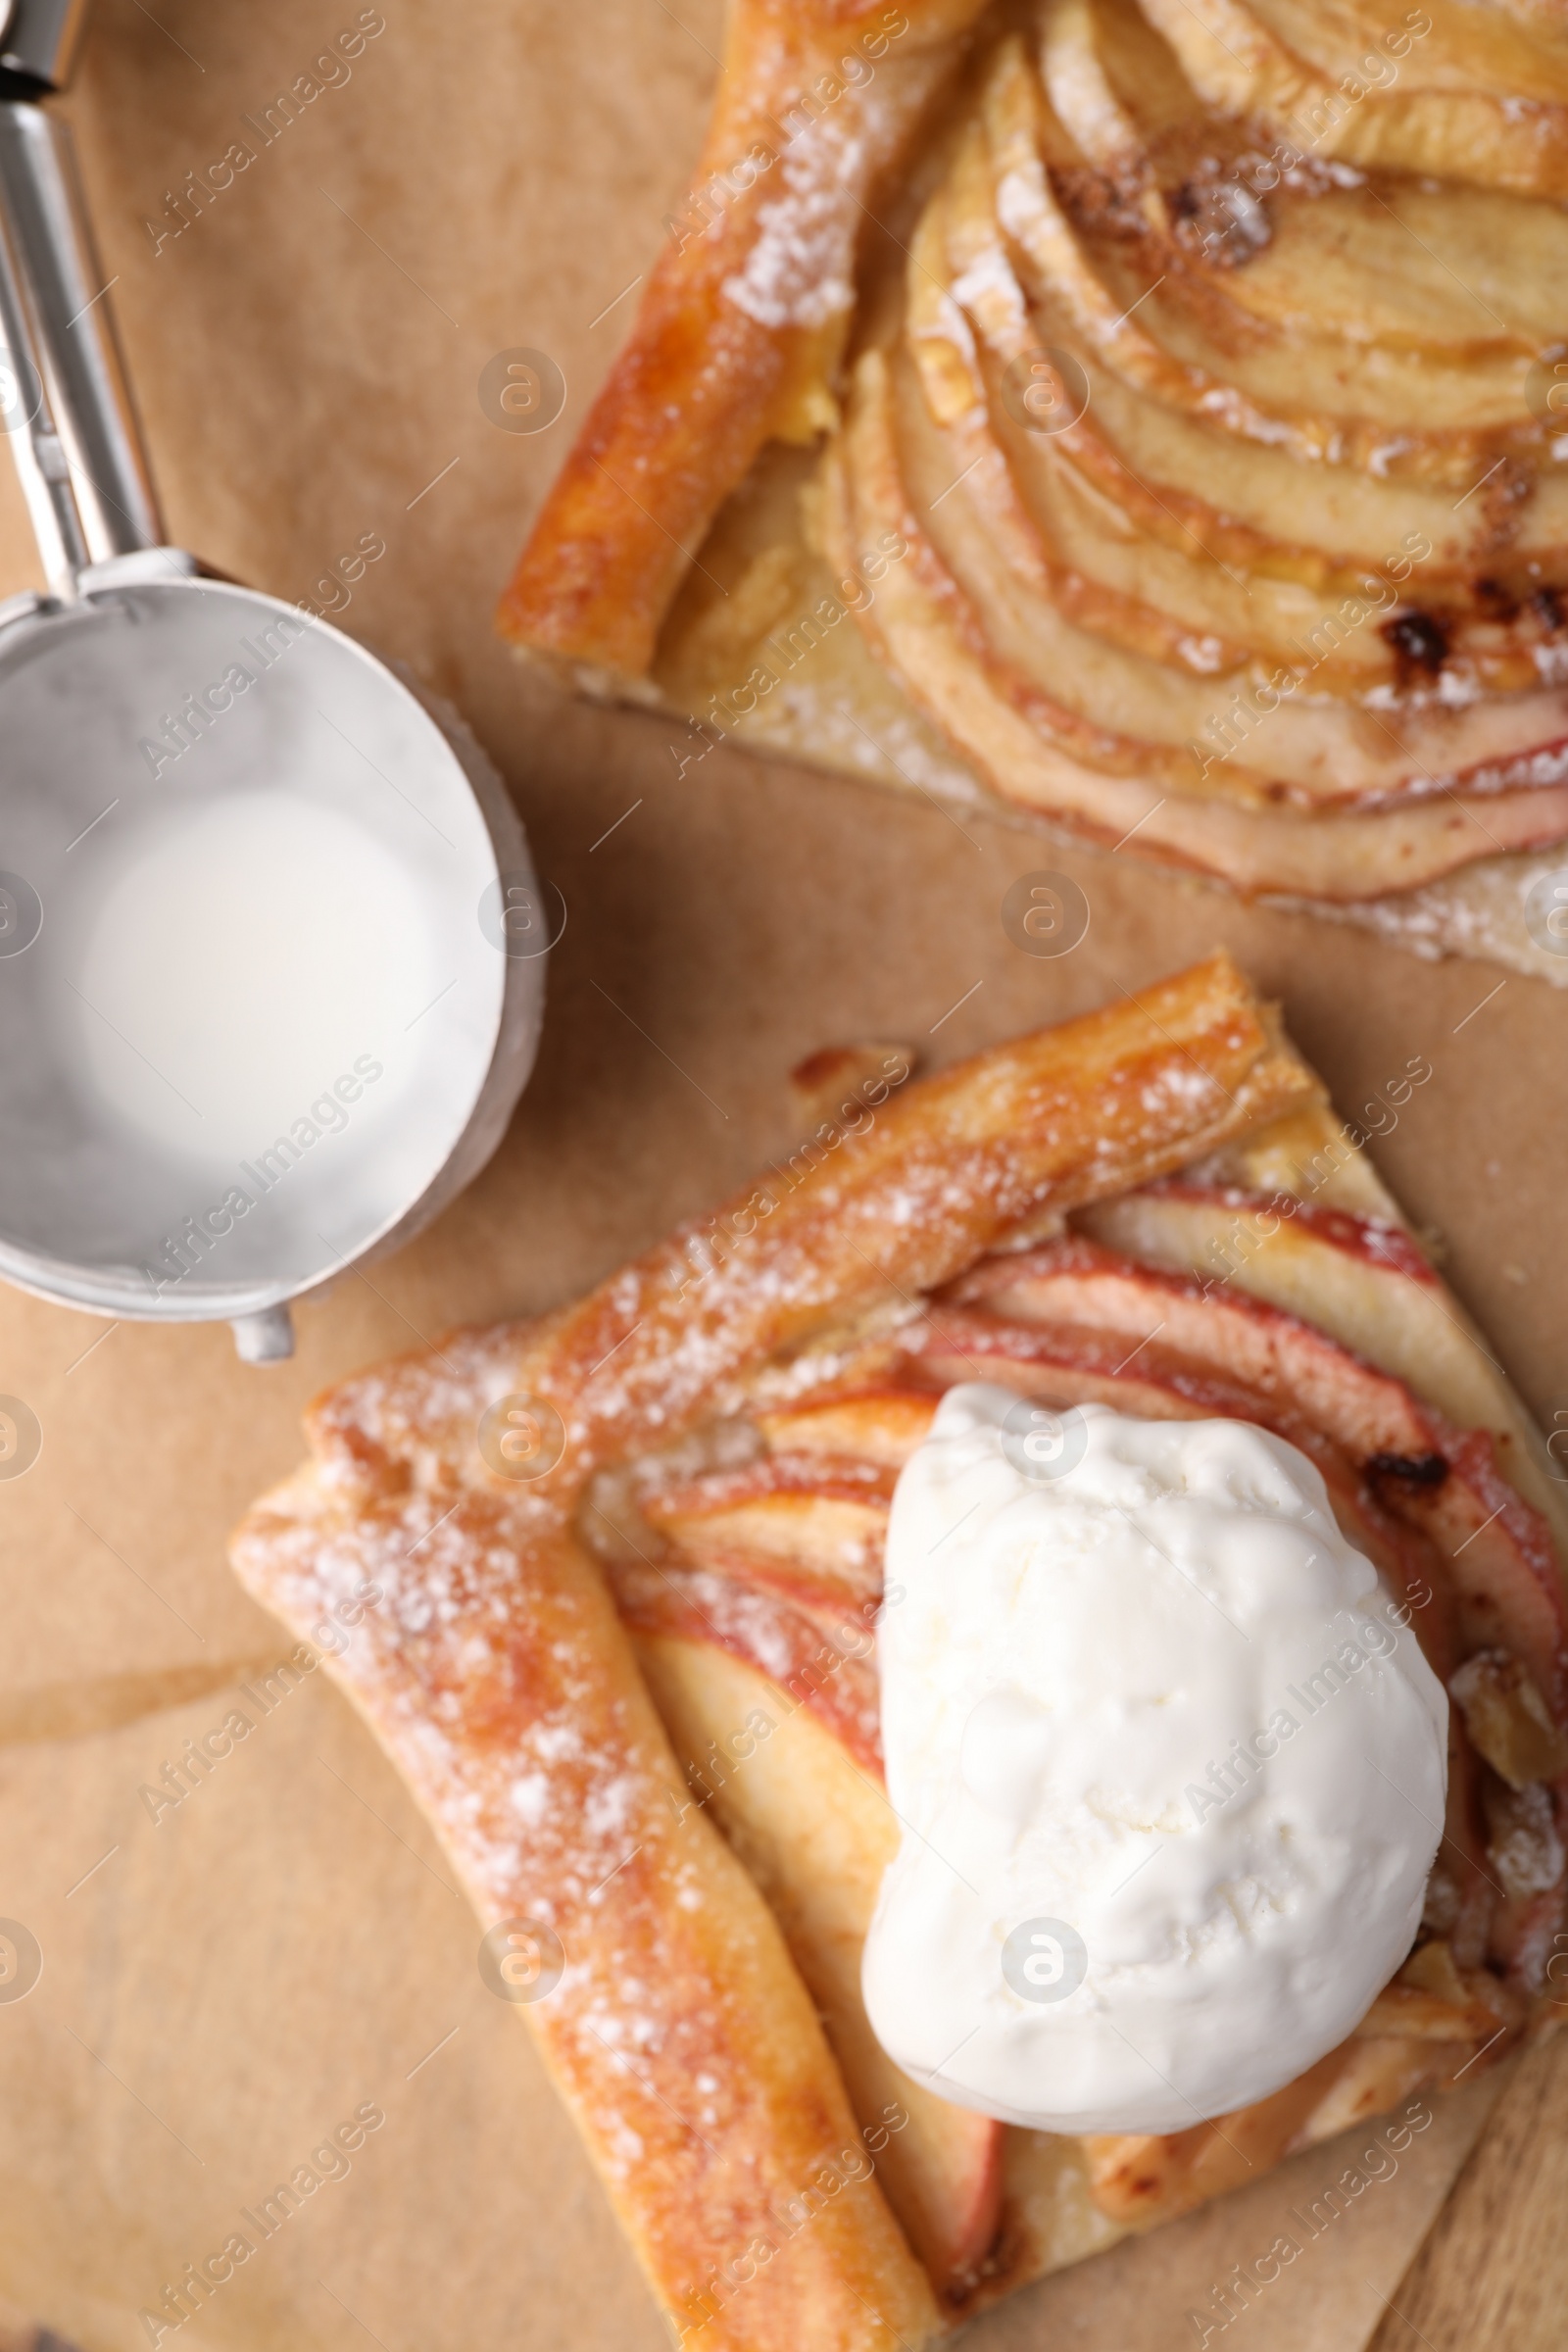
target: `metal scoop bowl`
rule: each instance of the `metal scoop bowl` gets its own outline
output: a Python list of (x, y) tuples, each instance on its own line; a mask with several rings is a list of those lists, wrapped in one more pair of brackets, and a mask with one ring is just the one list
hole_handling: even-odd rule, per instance
[(517, 817), (477, 745), (368, 653), (310, 612), (214, 577), (167, 544), (87, 228), (67, 129), (37, 102), (64, 79), (82, 9), (60, 0), (0, 0), (0, 405), (49, 587), (0, 605), (0, 1276), (48, 1298), (120, 1319), (232, 1322), (241, 1355), (259, 1363), (292, 1352), (290, 1301), (412, 1236), (479, 1171), (498, 1144), (537, 1051), (549, 925)]

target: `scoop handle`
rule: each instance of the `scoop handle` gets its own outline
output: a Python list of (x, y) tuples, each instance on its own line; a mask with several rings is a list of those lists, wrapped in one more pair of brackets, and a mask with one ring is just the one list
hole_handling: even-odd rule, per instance
[(166, 543), (165, 531), (85, 208), (69, 126), (38, 102), (61, 84), (72, 61), (86, 0), (14, 0), (8, 12), (0, 0), (0, 420), (12, 448), (50, 589), (65, 600), (75, 600), (79, 572), (88, 564)]

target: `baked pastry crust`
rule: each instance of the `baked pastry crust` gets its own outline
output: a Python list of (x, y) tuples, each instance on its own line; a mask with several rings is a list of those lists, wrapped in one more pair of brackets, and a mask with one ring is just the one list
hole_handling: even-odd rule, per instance
[[(1530, 2025), (1562, 1901), (1561, 1870), (1542, 1881), (1562, 1799), (1541, 1791), (1563, 1764), (1562, 1595), (1543, 1510), (1557, 1506), (1533, 1437), (1277, 1023), (1220, 956), (1094, 1015), (1020, 1040), (846, 1114), (713, 1218), (684, 1228), (577, 1303), (540, 1321), (470, 1333), (345, 1383), (312, 1408), (310, 1462), (252, 1511), (232, 1544), (240, 1579), (305, 1640), (331, 1607), (359, 1625), (331, 1671), (409, 1782), (489, 1930), (525, 1921), (560, 1945), (561, 1977), (523, 2013), (659, 2300), (684, 2341), (718, 2352), (913, 2346), (1019, 2281), (1229, 2186), (1238, 2149), (1256, 2166), (1506, 2045)], [(1432, 1585), (1422, 1632), (1442, 1667), (1478, 1655), (1465, 1707), (1502, 1837), (1522, 1840), (1517, 1889), (1493, 1906), (1476, 1767), (1457, 1770), (1446, 1933), (1427, 1944), (1424, 1979), (1393, 1986), (1356, 2040), (1273, 2102), (1170, 2140), (1071, 2143), (989, 2125), (898, 2076), (863, 2031), (857, 1953), (888, 1820), (867, 1657), (880, 1589), (878, 1515), (941, 1386), (979, 1367), (1039, 1395), (1114, 1394), (1134, 1410), (1249, 1412), (1305, 1443), (1396, 1592)], [(1225, 1217), (1286, 1225), (1288, 1250), (1248, 1249), (1218, 1290), (1183, 1272), (1217, 1198)], [(781, 1736), (713, 1786), (716, 1743), (771, 1694)], [(1440, 1401), (1380, 1367), (1364, 1319), (1437, 1361)], [(1314, 1249), (1360, 1267), (1311, 1325), (1266, 1296), (1324, 1281)], [(514, 1476), (496, 1426), (531, 1432), (537, 1478)], [(1174, 1336), (1127, 1351), (1152, 1287)], [(1311, 1197), (1282, 1215), (1288, 1170)]]
[(985, 0), (925, 0), (906, 11), (876, 0), (745, 0), (729, 12), (720, 80), (690, 204), (651, 273), (633, 333), (564, 469), (501, 609), (504, 634), (625, 686), (646, 677), (662, 618), (722, 499), (742, 478), (766, 438), (808, 438), (832, 419), (829, 383), (849, 327), (855, 247), (864, 200), (902, 155)]
[[(499, 612), (503, 635), (590, 691), (662, 702), (710, 732), (881, 780), (973, 799), (1229, 885), (1351, 913), (1412, 943), (1484, 952), (1561, 977), (1515, 904), (1568, 835), (1568, 479), (1560, 480), (1558, 324), (1538, 290), (1568, 265), (1568, 45), (1543, 14), (1446, 6), (1387, 27), (1352, 0), (1324, 12), (1279, 0), (1047, 0), (846, 11), (738, 0), (696, 193), (654, 270), (638, 323), (543, 511)], [(1360, 69), (1324, 79), (1357, 42), (1371, 42)]]

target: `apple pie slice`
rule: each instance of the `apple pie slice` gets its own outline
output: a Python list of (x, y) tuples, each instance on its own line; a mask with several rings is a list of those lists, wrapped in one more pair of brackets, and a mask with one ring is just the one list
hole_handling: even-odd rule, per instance
[[(345, 1383), (312, 1409), (309, 1463), (250, 1514), (232, 1547), (243, 1583), (305, 1640), (332, 1607), (357, 1630), (332, 1671), (406, 1778), (475, 1903), (490, 1981), (511, 1986), (677, 2338), (710, 2352), (886, 2352), (926, 2342), (1015, 2285), (1198, 2203), (1295, 2149), (1498, 2057), (1540, 2025), (1563, 1929), (1568, 1698), (1559, 1556), (1565, 1514), (1545, 1449), (1313, 1077), (1233, 965), (1220, 956), (1092, 1016), (1010, 1043), (896, 1093), (878, 1076), (746, 1193), (543, 1321), (469, 1332)], [(981, 1377), (1059, 1408), (1103, 1399), (1150, 1421), (1223, 1417), (1286, 1437), (1320, 1472), (1345, 1534), (1373, 1563), (1452, 1696), (1448, 1815), (1417, 1945), (1348, 2041), (1257, 2106), (1172, 2134), (1061, 2137), (992, 2122), (899, 2070), (870, 2030), (860, 1992), (860, 1946), (899, 1833), (883, 1780), (875, 1656), (889, 1500), (946, 1388)]]
[(1556, 881), (1568, 826), (1568, 344), (1558, 289), (1568, 278), (1568, 40), (1550, 11), (1451, 4), (1393, 13), (1276, 0), (911, 0), (908, 8), (735, 0), (713, 119), (694, 188), (651, 275), (636, 326), (546, 504), (500, 611), (503, 634), (589, 690), (657, 702), (691, 718), (690, 759), (721, 736), (918, 790), (971, 797), (1225, 884), (1366, 921), (1422, 949), (1485, 953), (1564, 981)]

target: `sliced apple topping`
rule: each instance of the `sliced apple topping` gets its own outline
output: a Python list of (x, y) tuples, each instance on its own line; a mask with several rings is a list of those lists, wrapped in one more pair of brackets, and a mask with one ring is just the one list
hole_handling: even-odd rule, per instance
[[(1542, 1441), (1492, 1355), (1370, 1173), (1370, 1161), (1336, 1128), (1307, 1119), (1290, 1133), (1212, 1170), (1172, 1179), (1079, 1213), (1073, 1222), (1091, 1237), (1147, 1264), (1197, 1276), (1207, 1288), (1222, 1284), (1303, 1317), (1370, 1362), (1400, 1379), (1457, 1424), (1492, 1430), (1506, 1476), (1549, 1522), (1559, 1549), (1568, 1548), (1568, 1515), (1563, 1489), (1551, 1476)], [(1385, 1125), (1397, 1117), (1412, 1089), (1403, 1079), (1391, 1088), (1392, 1103), (1367, 1104), (1367, 1117)]]
[[(1535, 1676), (1556, 1716), (1568, 1703), (1563, 1665), (1565, 1614), (1561, 1581), (1546, 1525), (1498, 1471), (1495, 1442), (1488, 1429), (1458, 1430), (1400, 1381), (1360, 1357), (1306, 1320), (1236, 1291), (1139, 1266), (1086, 1241), (1071, 1240), (986, 1262), (954, 1285), (953, 1299), (1004, 1326), (1008, 1318), (1121, 1335), (1129, 1342), (1128, 1376), (1160, 1345), (1296, 1416), (1331, 1442), (1366, 1480), (1387, 1511), (1428, 1536), (1443, 1556), (1465, 1646), (1503, 1645)], [(940, 1328), (915, 1327), (906, 1344), (921, 1353), (941, 1348)], [(970, 1335), (980, 1345), (984, 1321)]]
[[(872, 1617), (847, 1613), (828, 1631), (808, 1607), (794, 1606), (779, 1594), (752, 1590), (732, 1576), (704, 1570), (655, 1569), (621, 1559), (610, 1564), (610, 1580), (622, 1619), (638, 1633), (722, 1652), (764, 1675), (785, 1717), (804, 1707), (813, 1713), (835, 1736), (859, 1768), (880, 1782), (882, 1767), (877, 1685), (872, 1665)], [(688, 1778), (700, 1800), (708, 1802), (756, 1744), (756, 1736), (746, 1748), (687, 1757)]]
[(870, 2032), (859, 1990), (859, 1955), (885, 1869), (898, 1845), (898, 1827), (881, 1785), (880, 1768), (845, 1740), (842, 1727), (820, 1712), (798, 1712), (765, 1661), (723, 1652), (696, 1632), (657, 1631), (638, 1620), (639, 1656), (688, 1776), (762, 1886), (824, 2021), (885, 2192), (948, 2308), (961, 2306), (983, 2274), (1001, 2220), (1003, 2126), (941, 2098), (893, 2065)]
[[(1098, 2134), (1083, 2140), (1094, 2198), (1102, 2210), (1130, 2229), (1146, 2229), (1173, 2218), (1215, 2195), (1242, 2184), (1312, 2135), (1309, 2119), (1345, 2081), (1347, 2053), (1337, 2049), (1292, 2083), (1263, 2101), (1175, 2134)], [(1390, 2104), (1405, 2087), (1409, 2065), (1403, 2044), (1392, 2071), (1395, 2087), (1387, 2098), (1388, 2072), (1378, 2074), (1380, 2104)], [(1414, 2071), (1419, 2080), (1430, 2062), (1423, 2052)], [(1382, 2054), (1388, 2044), (1359, 2045)]]
[(647, 1497), (642, 1508), (650, 1522), (678, 1543), (691, 1560), (767, 1582), (785, 1574), (789, 1589), (810, 1592), (815, 1600), (853, 1604), (879, 1593), (892, 1473), (878, 1464), (808, 1453), (803, 1455), (775, 1454), (752, 1469), (716, 1474)]
[[(1376, 787), (1381, 795), (1409, 775), (1417, 790), (1410, 804), (1292, 814), (1286, 783), (1272, 806), (1244, 805), (1254, 791), (1267, 803), (1266, 778), (1226, 794), (1222, 779), (1208, 795), (1178, 789), (1189, 746), (1157, 748), (1116, 728), (1102, 741), (1087, 720), (1018, 668), (990, 638), (986, 611), (969, 596), (922, 530), (902, 468), (888, 358), (874, 349), (857, 367), (841, 444), (829, 451), (821, 514), (829, 555), (847, 572), (879, 555), (889, 532), (908, 550), (857, 621), (912, 700), (971, 758), (1000, 793), (1113, 845), (1136, 830), (1147, 854), (1217, 874), (1245, 893), (1270, 889), (1317, 899), (1353, 901), (1413, 887), (1502, 849), (1538, 846), (1568, 833), (1568, 706), (1560, 696), (1524, 713), (1508, 705), (1487, 717), (1513, 733), (1467, 774), (1427, 744), (1421, 767), (1438, 789), (1423, 794), (1421, 770), (1396, 766)], [(1367, 759), (1391, 741), (1398, 748), (1399, 713), (1366, 717), (1361, 746)], [(1193, 763), (1208, 781), (1227, 757), (1222, 739), (1206, 733)], [(1102, 666), (1075, 640), (1081, 671), (1063, 668), (1062, 684), (1094, 685)], [(1250, 741), (1261, 714), (1255, 702), (1244, 706), (1235, 742)], [(1215, 698), (1210, 714), (1228, 729), (1236, 710), (1229, 699)], [(968, 494), (956, 469), (948, 478), (956, 500)], [(1430, 723), (1443, 729), (1443, 705), (1434, 703)]]
[(1416, 2039), (1473, 2044), (1496, 2031), (1499, 2023), (1494, 2006), (1480, 1998), (1452, 2001), (1397, 1980), (1383, 1991), (1356, 2031), (1358, 2037), (1400, 2036)]
[(1359, 0), (1330, 8), (1285, 0), (1143, 0), (1145, 12), (1166, 36), (1203, 97), (1220, 109), (1261, 117), (1298, 135), (1305, 122), (1315, 147), (1350, 162), (1422, 173), (1441, 172), (1490, 186), (1568, 195), (1568, 68), (1557, 24), (1543, 12), (1449, 6), (1408, 13), (1400, 24)]
[[(848, 568), (895, 531), (911, 552), (858, 624), (909, 695), (1003, 793), (1094, 833), (1218, 872), (1238, 886), (1342, 898), (1376, 895), (1568, 829), (1568, 633), (1555, 584), (1568, 584), (1568, 483), (1551, 465), (1544, 392), (1558, 330), (1544, 292), (1568, 267), (1568, 225), (1558, 205), (1473, 188), (1376, 182), (1251, 155), (1267, 193), (1249, 192), (1242, 135), (1188, 89), (1172, 55), (1145, 77), (1160, 102), (1142, 106), (1118, 50), (1162, 45), (1130, 12), (1075, 1), (1047, 9), (1042, 69), (1017, 36), (1002, 41), (911, 240), (902, 321), (881, 315), (828, 466), (822, 524), (828, 552)], [(1263, 228), (1246, 253), (1212, 262), (1176, 233), (1199, 166)], [(1496, 295), (1477, 307), (1478, 271)]]
[[(632, 335), (550, 495), (501, 611), (503, 634), (600, 692), (719, 700), (798, 618), (815, 558), (827, 557), (884, 684), (854, 662), (833, 673), (861, 710), (833, 719), (849, 764), (921, 715), (1001, 797), (1099, 841), (1216, 876), (1236, 889), (1345, 904), (1415, 891), (1468, 865), (1568, 840), (1568, 376), (1558, 289), (1568, 275), (1568, 43), (1552, 11), (1440, 1), (1387, 24), (1360, 0), (1050, 0), (988, 16), (977, 0), (928, 0), (874, 16), (867, 0), (737, 0), (700, 184), (648, 282)], [(818, 483), (776, 499), (781, 454), (826, 442)]]
[(1556, 1780), (1568, 1773), (1568, 1738), (1553, 1719), (1544, 1695), (1519, 1659), (1497, 1649), (1472, 1654), (1449, 1680), (1450, 1693), (1462, 1709), (1470, 1739), (1482, 1757), (1517, 1791), (1529, 1784)]
[(928, 1433), (936, 1402), (928, 1393), (891, 1388), (868, 1394), (831, 1396), (760, 1416), (760, 1425), (775, 1449), (855, 1455), (883, 1467), (900, 1468)]
[(1487, 1785), (1486, 1803), (1489, 1834), (1487, 1852), (1509, 1896), (1518, 1900), (1547, 1893), (1560, 1886), (1564, 1870), (1564, 1848), (1560, 1839), (1550, 1790), (1537, 1782), (1516, 1788)]

